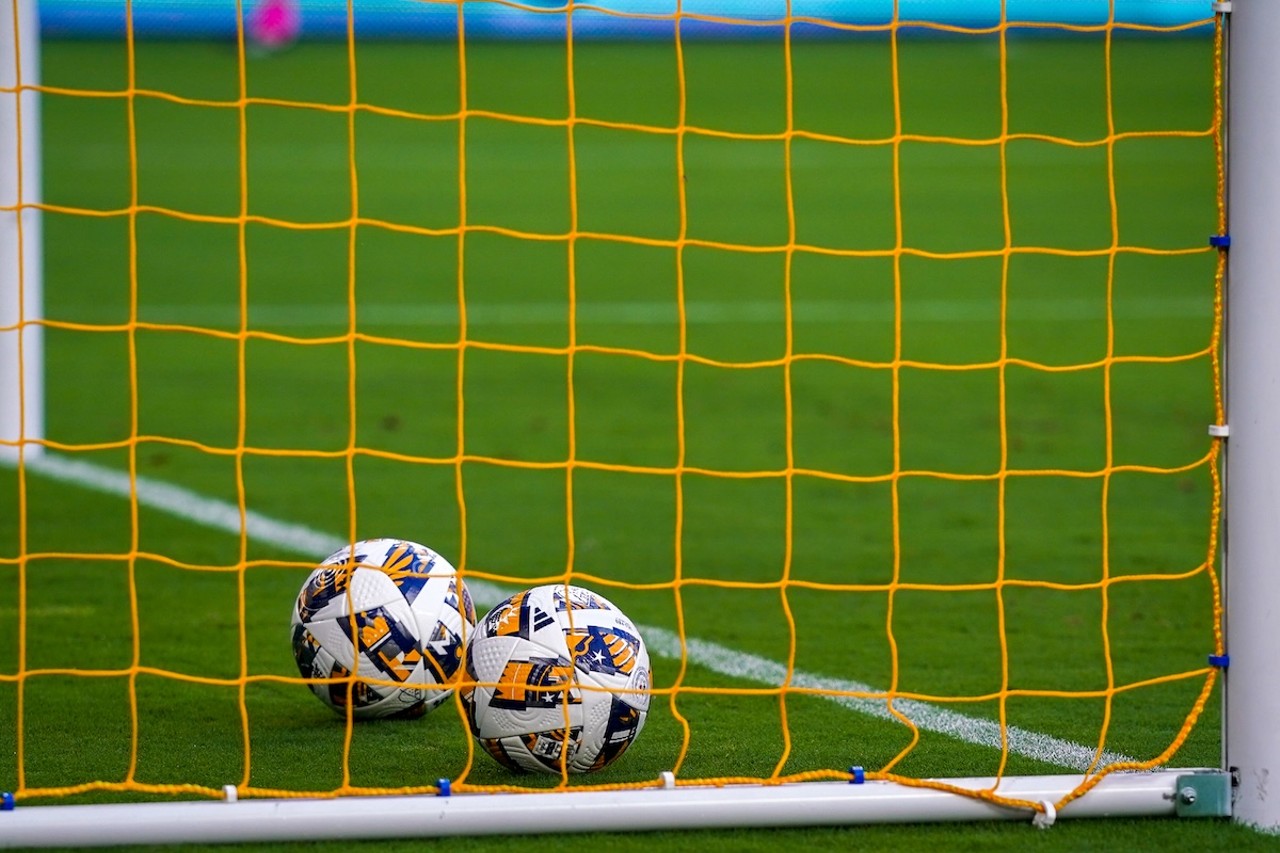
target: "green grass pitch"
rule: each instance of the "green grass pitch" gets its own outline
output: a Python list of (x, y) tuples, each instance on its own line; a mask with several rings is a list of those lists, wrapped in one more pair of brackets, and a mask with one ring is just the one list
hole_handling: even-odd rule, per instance
[[(1092, 748), (1106, 719), (1106, 750), (1145, 760), (1171, 743), (1203, 680), (1138, 683), (1203, 667), (1213, 644), (1207, 555), (1211, 496), (1206, 428), (1211, 421), (1213, 255), (1200, 250), (1215, 227), (1211, 44), (1207, 38), (1116, 38), (1108, 55), (1101, 40), (1011, 40), (1003, 112), (999, 41), (977, 37), (899, 43), (896, 115), (890, 45), (872, 40), (794, 43), (790, 117), (781, 43), (685, 43), (682, 101), (673, 44), (575, 44), (572, 137), (560, 123), (571, 111), (564, 45), (471, 43), (462, 66), (453, 43), (360, 43), (352, 76), (345, 44), (306, 44), (246, 63), (243, 177), (237, 55), (230, 44), (138, 42), (132, 77), (124, 45), (102, 41), (44, 44), (46, 313), (66, 326), (46, 330), (48, 437), (97, 467), (127, 472), (135, 434), (137, 475), (221, 501), (334, 536), (407, 536), (510, 586), (579, 572), (641, 623), (719, 645), (739, 654), (732, 666), (654, 656), (656, 698), (644, 735), (622, 761), (586, 782), (650, 781), (677, 761), (684, 735), (666, 692), (690, 727), (685, 779), (886, 766), (910, 740), (906, 729), (818, 697), (786, 695), (741, 662), (789, 660), (804, 675), (937, 698), (932, 706), (977, 721), (998, 719), (1001, 684), (1023, 692), (1004, 707), (1010, 725)], [(88, 488), (28, 471), (19, 528), (19, 474), (0, 467), (0, 632), (0, 676), (37, 669), (146, 670), (137, 676), (41, 674), (23, 681), (23, 784), (32, 789), (106, 780), (220, 786), (241, 781), (246, 761), (239, 687), (198, 680), (297, 674), (288, 648), (288, 611), (313, 554), (208, 527)], [(698, 844), (729, 849), (862, 843), (1065, 849), (1118, 839), (1209, 849), (1258, 839), (1223, 822), (1125, 821), (1107, 828), (1062, 824), (1045, 834), (1014, 826), (699, 833)], [(253, 679), (244, 690), (252, 786), (325, 791), (342, 784), (344, 724), (297, 685)], [(356, 726), (349, 766), (352, 785), (427, 785), (462, 772), (468, 751), (462, 723), (448, 705), (423, 720)], [(916, 776), (981, 776), (999, 771), (999, 750), (928, 730), (895, 771)], [(0, 791), (17, 788), (17, 684), (0, 679)], [(1215, 697), (1174, 765), (1217, 766), (1219, 716)], [(1076, 146), (1027, 137), (995, 144), (941, 144), (919, 136), (991, 141), (1004, 130), (1087, 143), (1137, 131), (1188, 131)], [(1011, 245), (1057, 250), (1010, 255), (1002, 321), (1002, 257), (941, 257), (1005, 246), (1004, 183)], [(687, 835), (582, 838), (622, 849), (686, 844)], [(516, 779), (479, 754), (467, 781), (497, 785), (555, 780)], [(1065, 773), (1046, 756), (1012, 752), (1005, 773)], [(895, 222), (894, 133), (899, 120), (900, 223)], [(74, 91), (121, 92), (134, 85), (137, 99), (77, 96)], [(43, 558), (16, 567), (20, 544)], [(365, 110), (348, 117), (352, 83)], [(1097, 587), (1106, 577), (1161, 576)], [(1108, 685), (1137, 685), (1103, 701)]]

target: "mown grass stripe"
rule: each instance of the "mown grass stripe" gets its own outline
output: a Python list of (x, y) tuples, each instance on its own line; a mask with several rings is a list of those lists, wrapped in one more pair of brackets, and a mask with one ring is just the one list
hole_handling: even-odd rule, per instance
[[(205, 527), (238, 536), (243, 531), (240, 507), (176, 485), (138, 475), (132, 481), (127, 473), (48, 452), (26, 458), (26, 470), (67, 483), (127, 499), (136, 494), (139, 505), (161, 511)], [(695, 637), (686, 637), (682, 645), (680, 635), (662, 627), (640, 625), (647, 645), (654, 655), (678, 660), (684, 653), (692, 663), (722, 675), (775, 687), (787, 683), (787, 667), (778, 662)], [(968, 716), (928, 702), (897, 698), (893, 707), (923, 730), (947, 735), (968, 743), (995, 749), (1002, 748), (1001, 726), (995, 721)], [(347, 539), (277, 519), (246, 509), (243, 514), (243, 530), (251, 539), (319, 559), (349, 543)], [(1011, 725), (1004, 730), (1010, 753), (1081, 772), (1095, 763), (1095, 748)], [(885, 699), (869, 698), (882, 691), (868, 684), (795, 670), (789, 683), (793, 687), (824, 692), (815, 694), (857, 713), (888, 720), (893, 718)], [(467, 582), (477, 603), (488, 608), (513, 591), (485, 580), (473, 579)], [(1099, 765), (1134, 760), (1124, 754), (1103, 752)]]
[[(884, 323), (893, 321), (897, 308), (891, 299), (845, 297), (839, 300), (793, 300), (791, 319), (797, 323)], [(580, 324), (644, 326), (678, 324), (678, 305), (673, 301), (622, 301), (594, 302), (578, 300), (574, 313)], [(686, 320), (697, 325), (779, 323), (786, 321), (782, 299), (774, 301), (748, 300), (687, 300), (684, 305)], [(460, 315), (457, 302), (399, 304), (362, 301), (355, 310), (361, 324), (385, 326), (456, 326)], [(295, 327), (350, 323), (350, 308), (344, 303), (253, 303), (247, 308), (250, 326)], [(566, 325), (568, 315), (565, 302), (467, 302), (468, 322), (483, 325)], [(1112, 315), (1119, 320), (1208, 319), (1212, 305), (1199, 294), (1188, 296), (1166, 295), (1162, 298), (1117, 297), (1112, 304)], [(141, 321), (239, 328), (241, 308), (238, 304), (140, 304)], [(905, 299), (902, 308), (913, 322), (987, 322), (999, 317), (999, 303), (963, 299)], [(1051, 298), (1020, 298), (1015, 305), (1019, 321), (1104, 320), (1106, 307), (1096, 298), (1066, 296)], [(82, 322), (120, 322), (120, 310), (96, 303), (64, 306), (63, 313)]]

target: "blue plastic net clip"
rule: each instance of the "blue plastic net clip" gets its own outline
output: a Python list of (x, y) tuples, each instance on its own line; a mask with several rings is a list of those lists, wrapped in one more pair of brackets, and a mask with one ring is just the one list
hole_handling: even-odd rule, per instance
[(848, 769), (851, 775), (850, 784), (863, 784), (865, 781), (865, 773), (863, 767), (859, 766), (852, 766)]
[(1217, 234), (1209, 236), (1209, 244), (1213, 247), (1223, 249), (1229, 248), (1231, 244), (1231, 238), (1229, 234)]
[(438, 796), (447, 797), (451, 795), (451, 784), (449, 779), (445, 778), (440, 778), (437, 783), (438, 789)]
[(1211, 666), (1223, 669), (1229, 668), (1230, 660), (1229, 655), (1211, 655), (1208, 656), (1208, 662)]
[(15, 809), (15, 798), (13, 794), (9, 792), (0, 793), (0, 811), (11, 811)]

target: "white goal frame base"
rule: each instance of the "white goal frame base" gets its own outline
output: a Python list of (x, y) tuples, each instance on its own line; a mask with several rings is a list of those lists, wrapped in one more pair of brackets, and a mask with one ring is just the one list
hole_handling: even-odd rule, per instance
[(860, 783), (818, 782), (778, 785), (686, 786), (617, 791), (565, 791), (552, 793), (391, 796), (210, 801), (21, 807), (0, 814), (0, 847), (110, 846), (114, 845), (401, 838), (567, 832), (621, 832), (707, 828), (747, 828), (995, 820), (1023, 820), (1045, 828), (1057, 818), (1144, 817), (1227, 814), (1223, 796), (1204, 795), (1196, 780), (1211, 782), (1209, 790), (1227, 791), (1226, 774), (1216, 770), (1164, 770), (1106, 775), (1091, 791), (1055, 812), (1052, 806), (1081, 784), (1081, 775), (946, 779), (939, 782), (976, 791), (993, 789), (1001, 796), (1045, 804), (1045, 811), (1007, 807), (955, 793), (882, 781)]

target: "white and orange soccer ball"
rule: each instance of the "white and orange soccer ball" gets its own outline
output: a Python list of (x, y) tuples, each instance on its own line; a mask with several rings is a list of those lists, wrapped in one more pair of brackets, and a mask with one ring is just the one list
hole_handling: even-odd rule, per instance
[(516, 772), (527, 771), (585, 773), (601, 769), (621, 756), (641, 732), (649, 706), (650, 665), (648, 652), (636, 626), (609, 600), (582, 587), (553, 584), (526, 589), (495, 606), (477, 625), (467, 645), (468, 684), (461, 692), (472, 732), (483, 749), (499, 763)]
[(359, 719), (395, 716), (421, 716), (447, 699), (461, 673), (463, 645), (475, 622), (475, 608), (464, 584), (449, 561), (424, 545), (402, 539), (380, 538), (357, 542), (330, 555), (309, 576), (298, 594), (291, 618), (293, 652), (302, 677), (317, 680), (308, 685), (321, 701), (342, 715), (348, 710)]

